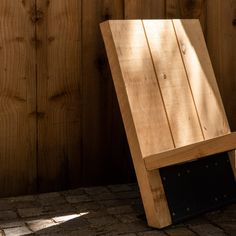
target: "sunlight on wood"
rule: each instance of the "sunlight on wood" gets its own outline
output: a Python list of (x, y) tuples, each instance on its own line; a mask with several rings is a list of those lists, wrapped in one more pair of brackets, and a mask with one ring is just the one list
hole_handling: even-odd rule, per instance
[[(144, 20), (144, 27), (147, 35), (147, 39), (150, 46), (150, 50), (155, 68), (158, 82), (160, 85), (163, 101), (164, 102), (171, 131), (173, 136), (175, 147), (186, 145), (203, 140), (203, 137), (194, 103), (186, 74), (185, 68), (184, 68), (175, 33), (171, 20)], [(162, 77), (163, 73), (165, 76), (164, 80)]]
[(183, 59), (190, 84), (203, 131), (205, 139), (209, 139), (211, 138), (229, 133), (230, 131), (228, 123), (222, 102), (216, 80), (207, 49), (204, 38), (199, 21), (193, 20), (173, 20), (174, 25), (179, 43)]

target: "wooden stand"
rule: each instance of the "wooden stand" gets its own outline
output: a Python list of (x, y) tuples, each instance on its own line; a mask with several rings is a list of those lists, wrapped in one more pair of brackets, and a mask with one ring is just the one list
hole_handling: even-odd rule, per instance
[(235, 159), (236, 133), (231, 133), (227, 120), (222, 102), (201, 28), (198, 20), (119, 20), (115, 21), (107, 21), (101, 24), (101, 28), (112, 73), (116, 91), (129, 144), (147, 218), (149, 226), (161, 228), (173, 223), (160, 173), (159, 168), (194, 160), (211, 155), (229, 151), (232, 169), (236, 176)]

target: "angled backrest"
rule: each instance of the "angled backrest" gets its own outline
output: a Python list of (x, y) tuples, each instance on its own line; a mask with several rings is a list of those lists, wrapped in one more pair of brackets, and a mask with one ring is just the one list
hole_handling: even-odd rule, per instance
[[(194, 188), (194, 193), (187, 195), (191, 196), (202, 193), (201, 197), (195, 199), (189, 198), (185, 199), (187, 204), (194, 201), (193, 205), (201, 207), (194, 210), (195, 214), (201, 212), (206, 205), (212, 207), (211, 195), (218, 196), (225, 195), (224, 202), (231, 201), (236, 195), (231, 193), (235, 188), (234, 173), (236, 175), (235, 149), (236, 145), (236, 133), (231, 133), (229, 127), (206, 46), (201, 28), (198, 20), (115, 20), (102, 23), (101, 28), (124, 124), (140, 189), (148, 224), (158, 228), (165, 227), (181, 217), (180, 211), (177, 215), (175, 210), (181, 208), (181, 212), (188, 215), (192, 212), (185, 212), (186, 208), (181, 201), (173, 205), (173, 193), (179, 194), (179, 188), (183, 183), (173, 183), (181, 176), (176, 169), (167, 169), (173, 165), (178, 164), (218, 153), (226, 152), (226, 158), (210, 156), (212, 171), (206, 170), (204, 176), (202, 172), (206, 164), (204, 158), (200, 165), (199, 160), (193, 163), (194, 174), (193, 179), (199, 179), (198, 173), (206, 179), (211, 179), (212, 181), (206, 181), (205, 189), (211, 189), (207, 198), (198, 183)], [(212, 190), (211, 186), (215, 186), (215, 176), (224, 179), (221, 186)], [(167, 173), (176, 175), (168, 184), (165, 177)], [(184, 192), (193, 191), (191, 180)], [(224, 163), (217, 169), (219, 159)], [(231, 165), (230, 167), (227, 151), (229, 151)], [(188, 183), (188, 175), (182, 182)], [(206, 204), (197, 201), (206, 199)], [(226, 190), (224, 181), (229, 183)], [(189, 169), (183, 172), (192, 173)], [(229, 174), (226, 178), (223, 173)]]
[[(114, 62), (110, 59), (110, 64), (117, 93), (122, 112), (123, 117), (128, 136), (136, 137), (136, 142), (140, 147), (142, 157), (153, 155), (157, 153), (209, 139), (229, 133), (230, 131), (218, 88), (199, 21), (197, 20), (130, 20), (122, 21), (116, 20), (103, 23), (102, 28), (109, 58), (114, 58)], [(128, 103), (124, 105), (124, 100), (127, 99)], [(110, 51), (108, 47), (114, 47)], [(115, 51), (117, 55), (112, 55)]]

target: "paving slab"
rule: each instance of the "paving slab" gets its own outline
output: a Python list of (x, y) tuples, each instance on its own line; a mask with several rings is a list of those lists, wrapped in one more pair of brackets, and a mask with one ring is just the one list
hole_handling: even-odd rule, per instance
[(48, 235), (67, 236), (100, 236), (104, 235), (111, 236), (115, 235), (132, 236), (236, 236), (236, 204), (233, 204), (219, 210), (202, 215), (173, 226), (168, 227), (162, 230), (159, 230), (148, 227), (146, 220), (138, 187), (136, 183), (124, 185), (114, 185), (86, 188), (80, 188), (66, 191), (27, 196), (0, 199), (0, 236), (17, 235), (41, 235), (50, 236)]

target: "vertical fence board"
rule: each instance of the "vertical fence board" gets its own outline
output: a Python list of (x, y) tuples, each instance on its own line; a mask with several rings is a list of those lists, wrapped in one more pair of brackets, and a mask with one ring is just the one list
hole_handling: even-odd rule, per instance
[(91, 0), (29, 0), (15, 1), (1, 0), (0, 5), (0, 78), (0, 179), (1, 195), (12, 195), (34, 191), (38, 177), (39, 189), (43, 191), (52, 190), (75, 186), (81, 184), (103, 184), (109, 182), (120, 182), (133, 179), (132, 165), (119, 109), (99, 28), (99, 23), (107, 19), (162, 18), (199, 18), (204, 31), (209, 51), (231, 128), (236, 131), (236, 49), (235, 45), (236, 35), (236, 0), (221, 1), (215, 0)]
[(165, 0), (140, 0), (124, 0), (125, 4), (125, 19), (147, 19), (160, 18), (164, 18), (165, 16)]
[(185, 0), (166, 0), (166, 17), (172, 19), (170, 18), (177, 19), (199, 19), (203, 30), (204, 34), (206, 34), (206, 28), (207, 0), (191, 0), (193, 1)]
[(35, 191), (36, 177), (36, 126), (35, 111), (36, 107), (35, 88), (35, 51), (32, 42), (34, 35), (34, 25), (31, 20), (32, 9), (34, 9), (34, 0), (18, 1), (14, 1), (2, 0), (0, 4), (0, 17), (1, 15), (0, 27), (0, 110), (0, 196), (23, 194), (29, 193)]
[(81, 1), (75, 0), (37, 0), (37, 11), (39, 18), (37, 22), (37, 75), (37, 90), (38, 122), (38, 167), (39, 189), (45, 191), (50, 190), (50, 191), (68, 187), (76, 186), (80, 183), (81, 165), (81, 84), (80, 76), (81, 36)]
[(127, 176), (126, 171), (123, 167), (127, 164), (129, 166), (129, 156), (127, 150), (127, 142), (125, 136), (124, 129), (121, 120), (113, 85), (102, 39), (99, 27), (99, 23), (108, 19), (123, 19), (123, 0), (102, 0), (98, 1), (90, 0), (83, 0), (83, 19), (82, 28), (83, 32), (82, 47), (83, 79), (83, 183), (86, 185), (107, 183), (116, 180), (121, 180), (123, 176)]
[(235, 45), (236, 37), (236, 0), (223, 1), (217, 0), (218, 1), (208, 0), (208, 7), (207, 11), (208, 15), (207, 20), (207, 42), (213, 65), (216, 75), (221, 93), (226, 111), (229, 121), (232, 130), (236, 130), (236, 96), (235, 98), (236, 90), (236, 43)]

